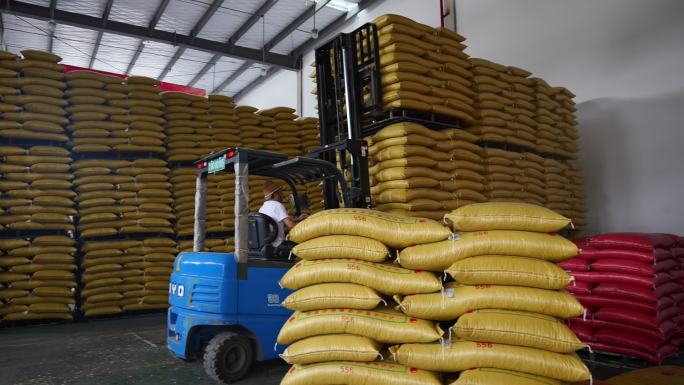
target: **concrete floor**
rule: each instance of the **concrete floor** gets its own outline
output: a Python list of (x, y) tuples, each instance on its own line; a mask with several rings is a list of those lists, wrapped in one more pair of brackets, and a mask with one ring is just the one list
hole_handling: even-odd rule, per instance
[[(205, 374), (200, 362), (186, 363), (170, 356), (165, 344), (165, 317), (162, 313), (121, 318), (94, 320), (86, 323), (40, 325), (9, 328), (0, 328), (0, 385), (145, 385), (168, 384), (217, 385)], [(277, 385), (288, 367), (281, 359), (255, 364), (249, 377), (238, 384), (245, 385)], [(607, 365), (588, 363), (595, 380), (602, 380), (624, 372), (624, 368)], [(665, 362), (671, 365), (684, 365), (684, 354)]]
[[(174, 384), (217, 385), (205, 374), (200, 362), (186, 363), (173, 357), (168, 353), (165, 343), (165, 317), (162, 313), (125, 318), (96, 320), (84, 323), (28, 326), (0, 329), (0, 385), (133, 385)], [(288, 366), (280, 360), (256, 363), (249, 378), (239, 383), (245, 385), (278, 385)]]

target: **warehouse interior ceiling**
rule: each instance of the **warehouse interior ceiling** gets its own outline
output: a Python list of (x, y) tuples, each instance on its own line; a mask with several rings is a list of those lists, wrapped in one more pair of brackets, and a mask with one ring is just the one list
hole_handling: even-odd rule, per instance
[(208, 92), (233, 96), (242, 94), (275, 69), (300, 70), (302, 53), (314, 46), (329, 33), (357, 13), (376, 1), (370, 0), (73, 0), (0, 0), (0, 40), (3, 49), (16, 52), (26, 49), (45, 50), (61, 56), (65, 64), (121, 74), (147, 76), (162, 81), (204, 89)]

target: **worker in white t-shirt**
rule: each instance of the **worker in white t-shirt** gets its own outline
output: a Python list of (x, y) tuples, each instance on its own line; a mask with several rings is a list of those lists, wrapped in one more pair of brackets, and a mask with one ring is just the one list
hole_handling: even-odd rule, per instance
[(278, 233), (275, 239), (272, 243), (276, 250), (276, 254), (280, 248), (284, 252), (289, 253), (289, 249), (293, 246), (290, 242), (285, 242), (285, 233), (293, 228), (299, 222), (307, 218), (306, 213), (296, 218), (289, 216), (286, 207), (280, 202), (283, 198), (282, 187), (269, 180), (264, 184), (263, 193), (265, 201), (259, 210), (260, 213), (267, 215), (275, 221), (278, 227)]

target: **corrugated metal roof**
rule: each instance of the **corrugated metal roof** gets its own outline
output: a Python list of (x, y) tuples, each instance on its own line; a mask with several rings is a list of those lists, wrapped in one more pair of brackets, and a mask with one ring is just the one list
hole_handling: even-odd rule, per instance
[(89, 65), (97, 33), (96, 31), (83, 29), (61, 24), (57, 24), (54, 35), (60, 37), (54, 39), (53, 46), (53, 51), (63, 57), (68, 64), (77, 66), (86, 67)]
[(101, 17), (104, 11), (106, 1), (80, 0), (63, 0), (57, 2), (57, 9), (58, 9), (70, 12), (79, 13), (91, 16), (97, 17)]
[[(121, 73), (131, 66), (131, 74), (158, 77), (165, 71), (164, 81), (181, 84), (189, 84), (199, 73), (201, 77), (194, 86), (206, 89), (210, 92), (243, 65), (244, 60), (223, 56), (212, 66), (207, 65), (216, 56), (212, 53), (190, 48), (184, 49), (173, 65), (169, 64), (180, 47), (142, 38), (143, 33), (133, 37), (107, 30), (108, 26), (103, 23), (104, 33), (60, 23), (59, 15), (55, 24), (26, 16), (18, 16), (8, 13), (3, 13), (5, 43), (8, 49), (16, 52), (27, 48), (45, 50), (49, 48), (49, 32), (54, 27), (53, 52), (63, 57), (63, 63), (86, 67), (92, 62), (92, 69)], [(108, 20), (148, 28), (157, 12), (162, 11), (154, 28), (160, 31), (174, 32), (182, 36), (188, 36), (200, 20), (207, 21), (197, 34), (197, 39), (204, 39), (223, 44), (249, 19), (269, 0), (224, 0), (218, 8), (212, 8), (213, 0), (113, 0)], [(260, 20), (253, 24), (235, 45), (258, 50), (268, 41), (285, 29), (290, 23), (301, 17), (304, 11), (311, 12), (312, 0), (276, 0), (274, 4), (266, 13), (264, 18), (265, 24)], [(107, 0), (57, 0), (56, 9), (73, 13), (83, 14), (85, 18), (101, 18), (105, 12)], [(271, 52), (286, 55), (308, 40), (314, 19), (310, 17), (299, 28), (280, 42)], [(258, 61), (227, 86), (225, 93), (232, 94), (261, 75), (262, 66), (252, 53), (252, 61)], [(345, 12), (328, 6), (319, 10), (316, 16), (316, 27), (320, 30)], [(9, 4), (29, 4), (48, 8), (51, 0), (20, 0)], [(141, 53), (132, 66), (131, 61), (143, 41)], [(100, 33), (102, 37), (96, 49), (95, 44)]]
[(162, 15), (156, 27), (158, 29), (176, 33), (184, 35), (188, 35), (196, 23), (209, 6), (209, 5), (202, 1), (182, 0), (170, 0), (170, 1), (165, 11)]
[(139, 26), (148, 26), (149, 23), (162, 0), (114, 0), (109, 18), (111, 20)]
[(181, 84), (188, 84), (194, 77), (197, 73), (198, 66), (205, 65), (213, 55), (209, 53), (202, 51), (187, 49), (163, 80), (167, 82)]
[(221, 42), (227, 41), (246, 19), (252, 15), (260, 7), (260, 2), (255, 0), (231, 0), (229, 1), (224, 1), (224, 5), (220, 7), (214, 15), (208, 22), (198, 35), (198, 37)]

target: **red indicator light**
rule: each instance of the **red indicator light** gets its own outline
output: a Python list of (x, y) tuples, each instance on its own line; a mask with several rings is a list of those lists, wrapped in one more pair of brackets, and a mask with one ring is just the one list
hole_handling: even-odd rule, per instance
[(230, 151), (226, 153), (226, 158), (231, 158), (235, 156), (235, 152), (234, 151)]

